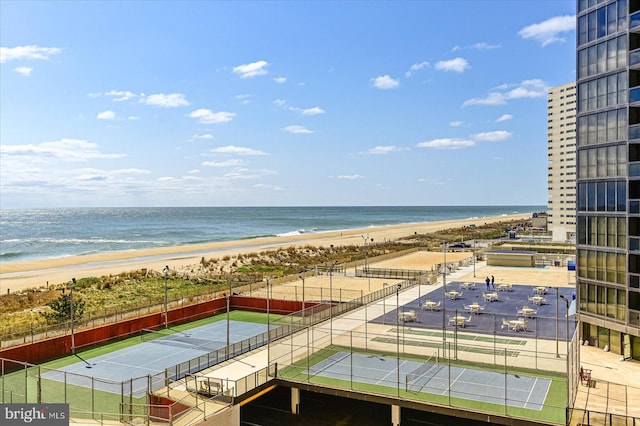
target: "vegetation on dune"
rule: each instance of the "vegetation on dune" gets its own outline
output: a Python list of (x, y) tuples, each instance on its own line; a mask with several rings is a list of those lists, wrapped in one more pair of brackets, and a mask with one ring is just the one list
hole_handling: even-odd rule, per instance
[[(171, 270), (166, 275), (160, 271), (142, 269), (109, 276), (78, 278), (74, 285), (74, 302), (82, 300), (84, 317), (89, 318), (164, 302), (165, 283), (170, 300), (182, 296), (207, 292), (224, 291), (230, 287), (260, 281), (265, 277), (278, 277), (298, 273), (335, 262), (340, 264), (400, 251), (415, 247), (438, 248), (443, 244), (472, 240), (492, 240), (506, 235), (506, 229), (519, 225), (505, 222), (498, 223), (451, 229), (425, 234), (418, 234), (388, 242), (378, 242), (364, 246), (351, 245), (334, 247), (294, 246), (272, 250), (207, 259), (203, 257), (198, 264), (186, 266), (180, 270)], [(70, 312), (66, 299), (70, 289), (70, 283), (64, 283), (45, 289), (32, 289), (0, 297), (0, 313), (3, 319), (0, 330), (16, 327), (26, 327), (49, 322), (64, 321)]]

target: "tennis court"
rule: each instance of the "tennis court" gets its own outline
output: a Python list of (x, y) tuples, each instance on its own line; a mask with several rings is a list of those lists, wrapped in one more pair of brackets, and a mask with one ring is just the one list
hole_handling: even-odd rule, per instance
[[(535, 286), (513, 284), (510, 291), (500, 291), (496, 302), (487, 302), (483, 300), (483, 285), (473, 289), (462, 289), (462, 282), (454, 281), (447, 284), (447, 290), (458, 290), (461, 296), (453, 300), (444, 297), (443, 289), (435, 289), (401, 306), (400, 311), (414, 310), (416, 316), (410, 326), (417, 328), (421, 327), (443, 330), (443, 312), (449, 317), (461, 315), (470, 320), (466, 323), (463, 331), (495, 335), (527, 337), (541, 339), (566, 341), (574, 332), (576, 324), (575, 317), (566, 317), (565, 301), (559, 297), (563, 296), (567, 300), (572, 300), (576, 289), (564, 288), (554, 289), (549, 289), (544, 298), (546, 302), (539, 305), (533, 305), (529, 298), (533, 293)], [(523, 316), (517, 311), (525, 306), (534, 308), (536, 314), (527, 318), (527, 327), (515, 333), (511, 328), (502, 326), (502, 319), (513, 320)], [(381, 316), (375, 318), (370, 322), (391, 324), (395, 323), (399, 310), (392, 304), (387, 303), (386, 312)], [(481, 313), (471, 315), (465, 306), (476, 302), (483, 307)], [(435, 310), (421, 309), (422, 304), (428, 300), (439, 305)], [(454, 329), (447, 320), (447, 327)]]
[[(149, 330), (141, 332), (141, 343), (99, 356), (82, 360), (62, 368), (42, 374), (42, 380), (52, 380), (120, 394), (130, 379), (158, 374), (168, 368), (227, 346), (227, 321), (219, 321), (183, 331), (167, 330), (153, 332)], [(267, 331), (267, 324), (236, 321), (230, 320), (229, 325), (229, 340), (230, 344), (256, 336)], [(147, 391), (147, 381), (131, 381), (131, 389), (124, 389), (127, 393), (130, 391), (137, 395)]]
[(487, 403), (505, 405), (536, 410), (542, 410), (551, 385), (551, 379), (453, 366), (438, 362), (437, 357), (430, 357), (427, 362), (422, 362), (382, 356), (343, 352), (338, 352), (305, 370), (304, 374), (323, 377), (402, 389), (415, 394), (424, 393), (453, 397)]

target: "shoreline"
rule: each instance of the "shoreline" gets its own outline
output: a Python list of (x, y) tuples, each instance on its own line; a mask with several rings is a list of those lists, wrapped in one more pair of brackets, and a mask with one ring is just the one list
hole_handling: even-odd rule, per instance
[(299, 246), (364, 245), (364, 235), (374, 242), (388, 241), (417, 234), (428, 233), (446, 229), (463, 227), (475, 222), (492, 223), (504, 221), (527, 220), (531, 218), (533, 212), (525, 212), (516, 214), (430, 222), (410, 223), (308, 234), (274, 237), (264, 237), (212, 243), (103, 253), (55, 258), (9, 262), (0, 264), (0, 293), (14, 292), (30, 288), (36, 288), (68, 282), (72, 278), (112, 275), (145, 268), (159, 271), (166, 265), (173, 269), (199, 263), (202, 258), (214, 258), (271, 250), (282, 247)]

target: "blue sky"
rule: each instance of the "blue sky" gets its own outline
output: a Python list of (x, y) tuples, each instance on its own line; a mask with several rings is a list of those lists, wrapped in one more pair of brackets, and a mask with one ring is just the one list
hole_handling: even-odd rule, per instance
[(46, 2), (0, 1), (0, 207), (179, 206), (444, 205), (545, 205), (547, 200), (547, 88), (575, 81), (575, 1), (424, 1), (150, 2)]

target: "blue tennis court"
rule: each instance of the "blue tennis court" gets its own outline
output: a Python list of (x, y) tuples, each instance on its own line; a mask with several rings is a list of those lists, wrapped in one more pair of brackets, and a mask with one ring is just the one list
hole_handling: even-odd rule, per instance
[[(143, 334), (147, 339), (139, 344), (96, 357), (77, 362), (60, 369), (42, 374), (42, 378), (87, 387), (92, 387), (109, 392), (120, 393), (123, 386), (131, 386), (133, 394), (147, 390), (147, 380), (139, 380), (129, 385), (130, 379), (154, 375), (174, 366), (205, 355), (226, 346), (227, 338), (227, 321), (219, 321), (182, 332), (172, 333)], [(237, 321), (229, 321), (229, 340), (231, 344), (259, 335), (267, 331), (267, 325), (263, 324)]]
[(320, 362), (303, 373), (313, 376), (320, 376), (342, 380), (386, 386), (402, 389), (414, 393), (424, 393), (461, 398), (483, 402), (537, 410), (542, 410), (551, 385), (551, 379), (503, 373), (459, 367), (435, 362), (422, 362), (400, 359), (394, 358), (344, 352), (339, 352)]

